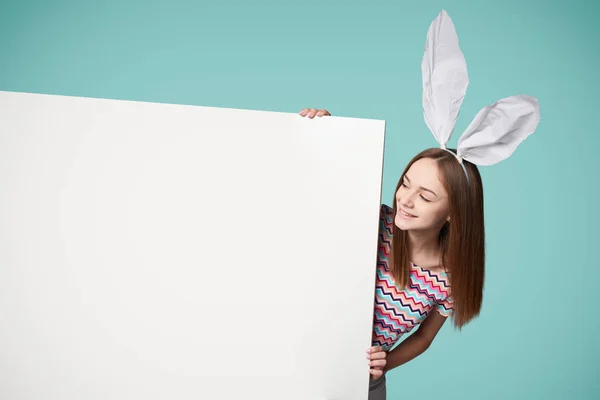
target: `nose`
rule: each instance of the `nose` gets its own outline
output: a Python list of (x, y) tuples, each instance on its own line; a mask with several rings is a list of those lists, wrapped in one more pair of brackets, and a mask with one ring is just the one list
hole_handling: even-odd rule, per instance
[(414, 201), (413, 201), (415, 193), (413, 191), (409, 190), (399, 196), (399, 200), (401, 205), (408, 208), (412, 208), (414, 204)]

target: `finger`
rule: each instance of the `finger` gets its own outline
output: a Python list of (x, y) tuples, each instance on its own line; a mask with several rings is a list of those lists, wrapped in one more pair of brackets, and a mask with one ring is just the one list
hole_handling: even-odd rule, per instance
[(313, 118), (315, 117), (318, 111), (317, 109), (311, 108), (307, 116), (312, 119)]
[(321, 117), (324, 116), (331, 116), (331, 115), (326, 109), (322, 109), (318, 111), (317, 115)]
[(377, 367), (380, 368), (385, 367), (387, 363), (387, 361), (385, 360), (374, 360), (367, 363), (373, 368)]
[(368, 353), (375, 353), (383, 351), (381, 346), (372, 346), (365, 351)]
[(366, 350), (367, 356), (367, 358), (381, 358), (386, 356), (388, 352), (383, 351), (381, 347), (379, 346), (374, 346)]
[(374, 378), (378, 378), (382, 376), (383, 375), (383, 371), (382, 370), (374, 369), (370, 369), (370, 373)]
[(387, 353), (385, 352), (376, 352), (378, 353), (373, 353), (369, 354), (367, 358), (371, 359), (372, 360), (380, 359), (384, 359), (387, 357)]
[(302, 109), (299, 113), (300, 115), (304, 117), (308, 113), (309, 109), (310, 108), (306, 108)]

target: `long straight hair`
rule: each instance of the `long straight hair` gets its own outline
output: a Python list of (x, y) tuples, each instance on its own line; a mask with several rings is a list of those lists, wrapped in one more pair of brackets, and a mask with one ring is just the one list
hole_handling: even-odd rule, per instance
[[(432, 148), (423, 151), (414, 157), (405, 168), (396, 187), (393, 204), (394, 218), (398, 211), (395, 196), (407, 172), (413, 163), (423, 158), (430, 158), (437, 162), (441, 182), (448, 194), (450, 219), (440, 230), (439, 241), (442, 265), (447, 272), (450, 283), (451, 296), (453, 301), (453, 324), (460, 329), (470, 321), (479, 315), (483, 298), (485, 262), (485, 245), (483, 188), (480, 173), (475, 165), (465, 160), (463, 162), (468, 174), (468, 182), (463, 169), (454, 155), (443, 149)], [(404, 288), (408, 285), (411, 264), (408, 232), (400, 229), (394, 223), (390, 259), (391, 271), (398, 287)]]

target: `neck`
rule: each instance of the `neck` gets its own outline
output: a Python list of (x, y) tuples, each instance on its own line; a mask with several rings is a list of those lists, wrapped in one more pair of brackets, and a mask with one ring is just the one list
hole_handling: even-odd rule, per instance
[[(430, 260), (439, 258), (439, 252), (440, 248), (439, 243), (439, 231), (435, 230), (427, 231), (412, 231), (408, 231), (408, 237), (410, 248), (410, 254), (411, 260), (416, 264), (424, 261), (416, 261), (419, 260)], [(428, 261), (424, 262), (428, 263)]]

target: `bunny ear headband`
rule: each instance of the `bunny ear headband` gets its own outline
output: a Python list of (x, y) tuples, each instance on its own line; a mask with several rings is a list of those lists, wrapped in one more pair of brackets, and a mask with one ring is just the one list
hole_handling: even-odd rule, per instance
[(481, 109), (459, 139), (455, 154), (445, 147), (452, 133), (469, 83), (465, 59), (459, 47), (458, 38), (452, 20), (443, 9), (429, 27), (422, 65), (423, 95), (423, 110), (426, 124), (442, 148), (454, 155), (462, 166), (468, 181), (468, 174), (462, 161), (466, 160), (477, 165), (492, 165), (509, 157), (523, 140), (535, 131), (540, 120), (539, 105), (535, 98), (525, 95), (507, 97)]

